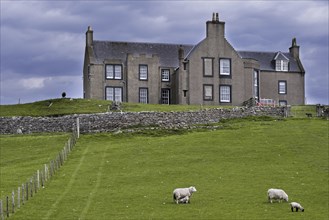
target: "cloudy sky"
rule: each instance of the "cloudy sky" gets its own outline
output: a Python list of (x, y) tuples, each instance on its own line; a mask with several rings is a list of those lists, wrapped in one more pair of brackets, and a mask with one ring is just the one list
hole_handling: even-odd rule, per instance
[(212, 19), (212, 12), (218, 12), (221, 20), (226, 22), (226, 37), (236, 50), (267, 51), (277, 51), (288, 52), (293, 37), (297, 37), (297, 43), (300, 47), (300, 54), (306, 73), (306, 103), (311, 104), (328, 104), (328, 36), (328, 10), (329, 6), (327, 0), (311, 0), (239, 1), (137, 1), (119, 0), (115, 1), (41, 0), (0, 0), (1, 30), (1, 105), (10, 104), (25, 103), (61, 97), (62, 92), (66, 92), (67, 97), (82, 98), (82, 72), (85, 44), (85, 33), (89, 24), (94, 29), (94, 40), (103, 40), (164, 43), (191, 44), (196, 44), (205, 37), (205, 22)]

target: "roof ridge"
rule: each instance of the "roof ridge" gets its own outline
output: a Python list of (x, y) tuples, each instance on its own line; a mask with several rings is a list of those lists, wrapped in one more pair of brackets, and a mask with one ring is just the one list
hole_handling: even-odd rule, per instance
[(136, 42), (132, 41), (118, 41), (102, 40), (94, 40), (94, 42), (98, 42), (113, 43), (120, 43), (137, 44), (148, 44), (165, 45), (170, 45), (181, 46), (179, 45), (186, 46), (196, 46), (193, 44), (188, 44), (172, 43), (166, 43), (150, 42), (140, 42), (134, 41)]
[(238, 54), (240, 52), (245, 52), (260, 53), (278, 53), (279, 52), (283, 54), (289, 54), (289, 52), (275, 51), (259, 51), (245, 50), (237, 50)]

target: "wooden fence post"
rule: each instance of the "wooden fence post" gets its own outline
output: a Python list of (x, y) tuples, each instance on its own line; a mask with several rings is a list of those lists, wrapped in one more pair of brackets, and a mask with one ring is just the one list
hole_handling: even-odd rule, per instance
[(52, 161), (50, 161), (49, 168), (49, 172), (50, 170), (49, 174), (50, 174), (49, 178), (51, 178), (53, 174)]
[(40, 173), (38, 169), (37, 171), (37, 189), (41, 188), (40, 187)]
[(6, 196), (6, 212), (8, 218), (9, 216), (9, 198), (10, 197)]
[(49, 170), (47, 164), (44, 164), (45, 168), (45, 178), (44, 176), (45, 179), (45, 183), (49, 178)]
[(27, 181), (26, 183), (26, 189), (25, 187), (26, 195), (26, 201), (28, 201), (29, 189), (28, 185), (29, 185)]
[(79, 117), (77, 117), (76, 121), (77, 131), (76, 129), (77, 134), (77, 138), (79, 138), (80, 134), (80, 128), (79, 121)]
[(16, 212), (15, 211), (15, 193), (13, 189), (12, 194), (12, 213)]
[(22, 203), (24, 206), (24, 182), (22, 185)]
[(18, 187), (17, 194), (17, 208), (20, 208), (20, 187)]
[(37, 183), (38, 185), (37, 180), (37, 175), (36, 172), (33, 176), (33, 180), (34, 192), (37, 193)]
[(42, 170), (40, 174), (41, 176), (41, 185), (43, 189), (44, 187), (44, 177), (43, 172)]
[(31, 184), (30, 191), (31, 195), (30, 195), (32, 199), (33, 195), (33, 186), (32, 177), (30, 180), (30, 186)]
[(0, 202), (0, 219), (3, 220), (4, 220), (3, 209), (3, 204), (1, 199)]

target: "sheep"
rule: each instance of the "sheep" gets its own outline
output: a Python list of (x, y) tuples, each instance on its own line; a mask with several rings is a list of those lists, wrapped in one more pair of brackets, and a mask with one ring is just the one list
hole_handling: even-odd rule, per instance
[[(177, 205), (180, 201), (180, 200), (184, 200), (185, 198), (187, 199), (188, 204), (189, 202), (190, 204), (190, 198), (192, 195), (192, 193), (197, 191), (195, 187), (193, 186), (192, 186), (188, 188), (178, 188), (173, 191), (173, 198)], [(186, 197), (187, 197), (189, 198), (187, 198)]]
[(178, 200), (178, 203), (189, 203), (189, 201), (190, 197), (188, 196), (186, 196)]
[(295, 207), (296, 211), (297, 213), (299, 209), (303, 212), (304, 212), (304, 209), (299, 203), (295, 202), (291, 202), (290, 205), (292, 213), (293, 212)]
[(272, 204), (272, 200), (279, 200), (280, 203), (283, 199), (284, 200), (288, 202), (288, 195), (281, 189), (272, 189), (272, 188), (267, 191), (268, 197), (268, 199)]

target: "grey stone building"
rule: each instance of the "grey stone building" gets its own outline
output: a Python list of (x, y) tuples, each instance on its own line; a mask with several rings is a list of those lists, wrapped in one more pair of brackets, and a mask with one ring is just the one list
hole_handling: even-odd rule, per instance
[(214, 13), (211, 21), (206, 21), (206, 37), (196, 45), (156, 43), (118, 42), (108, 41), (98, 41), (93, 39), (93, 30), (89, 26), (86, 35), (86, 43), (83, 72), (83, 80), (84, 98), (112, 100), (123, 102), (165, 104), (192, 104), (215, 105), (241, 105), (247, 100), (253, 98), (263, 104), (297, 105), (304, 104), (305, 90), (305, 72), (299, 57), (299, 47), (294, 38), (288, 52), (275, 51), (271, 52), (236, 51), (225, 37), (225, 22), (219, 21), (218, 14)]

